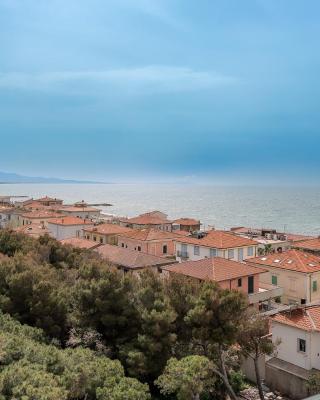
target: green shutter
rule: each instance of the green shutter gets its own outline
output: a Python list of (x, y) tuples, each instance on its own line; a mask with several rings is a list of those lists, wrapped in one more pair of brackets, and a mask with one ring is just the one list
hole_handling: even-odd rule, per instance
[(317, 291), (317, 281), (313, 281), (312, 286), (313, 292)]
[(272, 276), (272, 283), (273, 285), (277, 285), (277, 276), (273, 275)]

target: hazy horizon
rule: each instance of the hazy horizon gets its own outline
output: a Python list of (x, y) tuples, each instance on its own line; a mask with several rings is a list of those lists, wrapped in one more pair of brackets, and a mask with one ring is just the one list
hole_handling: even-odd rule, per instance
[(317, 185), (320, 169), (319, 101), (320, 91), (318, 74), (320, 62), (318, 48), (320, 3), (314, 0), (308, 2), (267, 0), (230, 1), (206, 0), (200, 3), (178, 0), (94, 0), (87, 2), (80, 0), (40, 2), (33, 0), (0, 0), (0, 129), (1, 147), (0, 170), (31, 176), (50, 176), (68, 179), (120, 182), (187, 182), (264, 185)]

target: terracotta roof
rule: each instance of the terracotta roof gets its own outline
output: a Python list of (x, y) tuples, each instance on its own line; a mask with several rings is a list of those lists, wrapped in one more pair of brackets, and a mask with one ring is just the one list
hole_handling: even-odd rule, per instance
[(171, 232), (167, 232), (149, 228), (150, 229), (136, 230), (132, 230), (125, 233), (119, 235), (119, 236), (127, 238), (134, 239), (141, 241), (165, 240), (170, 240), (177, 239), (175, 238), (182, 236)]
[(102, 234), (107, 235), (117, 235), (132, 231), (132, 229), (127, 227), (123, 227), (115, 224), (108, 223), (104, 223), (104, 224), (97, 225), (92, 228), (87, 228), (83, 230), (87, 232)]
[(27, 225), (22, 226), (12, 229), (16, 232), (23, 233), (31, 236), (35, 236), (38, 237), (47, 234), (49, 234), (49, 232), (48, 228), (44, 227), (43, 225), (35, 224), (29, 224)]
[(45, 202), (50, 201), (55, 202), (53, 201), (62, 202), (62, 200), (61, 199), (53, 198), (46, 196), (43, 197), (38, 199), (36, 199), (36, 201), (41, 202)]
[(101, 210), (99, 209), (87, 206), (77, 206), (73, 205), (69, 206), (65, 205), (66, 206), (60, 206), (59, 211), (64, 212), (64, 211), (71, 212), (80, 212), (78, 211), (85, 212), (98, 212)]
[(89, 240), (86, 239), (73, 237), (74, 238), (69, 238), (60, 240), (60, 244), (61, 243), (65, 245), (70, 245), (77, 248), (86, 249), (91, 249), (95, 248), (99, 246), (99, 243)]
[(83, 219), (78, 217), (68, 216), (62, 216), (62, 218), (60, 213), (60, 217), (47, 222), (50, 224), (61, 225), (67, 226), (65, 225), (93, 225), (93, 223), (91, 220)]
[(285, 236), (286, 234), (288, 240), (292, 242), (300, 241), (305, 240), (314, 239), (316, 239), (312, 236), (297, 234), (285, 233)]
[(50, 211), (40, 210), (36, 210), (38, 211), (33, 211), (27, 212), (21, 215), (25, 218), (31, 218), (29, 219), (36, 218), (44, 218), (42, 219), (56, 218), (61, 216), (61, 213), (54, 212)]
[(106, 244), (99, 247), (95, 250), (97, 252), (105, 259), (116, 265), (121, 266), (132, 269), (139, 269), (152, 266), (161, 266), (171, 264), (175, 262), (175, 261), (160, 257), (155, 256), (140, 252), (131, 250), (116, 246)]
[(294, 246), (303, 249), (316, 251), (320, 251), (320, 238), (314, 238), (312, 239), (311, 239), (300, 241), (294, 244)]
[(197, 261), (189, 261), (162, 268), (167, 271), (181, 274), (203, 280), (212, 280), (219, 282), (262, 273), (266, 272), (266, 270), (261, 268), (256, 267), (219, 257), (213, 257), (199, 260)]
[(320, 331), (320, 306), (319, 305), (313, 306), (303, 308), (303, 307), (296, 309), (286, 311), (278, 314), (272, 317), (272, 321), (291, 326), (304, 330), (309, 331)]
[(200, 225), (200, 222), (201, 221), (190, 218), (180, 218), (175, 220), (172, 222), (178, 224), (183, 225), (187, 225), (191, 226), (196, 225)]
[(151, 214), (145, 214), (125, 220), (125, 222), (132, 224), (143, 225), (154, 225), (168, 224), (172, 223), (167, 218), (163, 218), (158, 216), (155, 216)]
[(272, 267), (289, 270), (305, 273), (310, 273), (320, 271), (320, 257), (315, 255), (298, 250), (292, 249), (282, 253), (278, 253), (247, 259), (246, 262), (261, 265), (264, 267)]
[(255, 241), (247, 238), (241, 237), (229, 232), (216, 230), (212, 230), (207, 233), (204, 237), (199, 239), (194, 237), (188, 237), (177, 239), (177, 242), (186, 243), (202, 246), (214, 248), (224, 249), (240, 247), (247, 246), (256, 246), (259, 244)]
[(176, 229), (172, 231), (173, 234), (178, 235), (186, 236), (190, 236), (190, 232), (189, 231), (181, 230), (176, 230)]

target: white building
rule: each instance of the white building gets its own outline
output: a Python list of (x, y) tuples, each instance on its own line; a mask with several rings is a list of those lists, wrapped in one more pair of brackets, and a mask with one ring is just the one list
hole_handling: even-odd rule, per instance
[(196, 261), (201, 259), (214, 257), (218, 256), (224, 258), (236, 261), (242, 261), (249, 258), (255, 257), (257, 254), (258, 243), (255, 241), (247, 238), (241, 237), (229, 232), (223, 231), (214, 230), (194, 236), (181, 237), (175, 241), (176, 245), (176, 256), (179, 261), (186, 260)]
[(266, 364), (266, 383), (273, 390), (277, 390), (293, 399), (302, 399), (308, 395), (307, 382), (310, 373), (315, 371), (320, 372), (320, 305), (310, 305), (305, 307), (294, 308), (278, 314), (271, 319), (271, 326), (272, 338), (274, 342), (280, 341), (277, 350), (276, 357), (269, 360)]
[(65, 215), (67, 215), (80, 218), (89, 219), (98, 219), (100, 216), (101, 210), (90, 206), (86, 203), (82, 201), (78, 202), (73, 205), (68, 205), (62, 206), (57, 210), (60, 212)]
[(47, 227), (51, 236), (59, 240), (76, 237), (78, 238), (83, 237), (83, 229), (95, 226), (92, 221), (70, 216), (63, 216), (58, 218), (48, 221)]

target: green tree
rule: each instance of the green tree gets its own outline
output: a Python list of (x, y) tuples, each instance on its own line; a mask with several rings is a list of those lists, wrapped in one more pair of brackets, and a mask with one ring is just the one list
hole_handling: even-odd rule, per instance
[(171, 355), (172, 349), (176, 339), (175, 330), (175, 324), (176, 314), (172, 308), (168, 298), (164, 290), (163, 282), (159, 276), (149, 271), (140, 274), (141, 275), (135, 295), (135, 304), (140, 316), (141, 323), (139, 332), (135, 340), (128, 345), (122, 347), (122, 355), (124, 359), (130, 375), (141, 378), (149, 382), (153, 382), (156, 377), (161, 373)]
[(106, 381), (104, 387), (97, 389), (96, 394), (97, 400), (147, 400), (151, 399), (150, 393), (147, 385), (141, 383), (135, 379), (131, 378), (119, 378), (117, 377), (112, 379), (112, 381)]
[(194, 306), (189, 312), (186, 319), (192, 331), (194, 343), (199, 352), (215, 362), (216, 367), (214, 371), (222, 380), (230, 396), (235, 400), (237, 397), (230, 383), (228, 368), (228, 356), (230, 348), (236, 344), (238, 331), (248, 305), (246, 299), (242, 293), (235, 291), (222, 290), (214, 282), (205, 282), (201, 289), (200, 296), (195, 300)]
[(269, 334), (269, 326), (268, 319), (260, 315), (255, 309), (248, 309), (246, 317), (240, 327), (238, 337), (238, 342), (241, 347), (241, 351), (245, 358), (251, 358), (254, 364), (257, 385), (259, 392), (260, 399), (264, 400), (262, 385), (261, 375), (259, 367), (259, 360), (261, 356), (273, 354), (280, 342), (273, 342)]
[(215, 376), (213, 364), (209, 359), (203, 356), (194, 355), (192, 356), (188, 356), (179, 360), (175, 358), (171, 358), (168, 362), (163, 373), (155, 382), (163, 394), (176, 394), (178, 400), (198, 400), (203, 393), (209, 393), (213, 390), (215, 381)]

